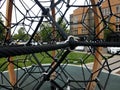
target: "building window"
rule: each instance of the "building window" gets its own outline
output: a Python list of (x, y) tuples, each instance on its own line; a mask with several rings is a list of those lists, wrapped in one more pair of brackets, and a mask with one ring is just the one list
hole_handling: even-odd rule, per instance
[(116, 17), (116, 23), (120, 22), (120, 17)]
[(78, 30), (72, 30), (72, 32), (69, 32), (73, 35), (78, 35)]
[(103, 16), (107, 15), (106, 14), (106, 9), (102, 9)]
[(78, 16), (73, 16), (73, 23), (77, 23), (78, 21)]
[(120, 13), (120, 5), (117, 5), (116, 8), (116, 13)]
[(73, 17), (73, 18), (71, 22), (72, 22), (72, 26), (73, 28), (77, 28), (78, 26), (78, 16), (76, 15), (74, 16)]
[(120, 31), (120, 24), (118, 25), (116, 25), (116, 31)]
[(107, 13), (104, 15), (109, 15), (110, 13), (110, 9), (108, 8), (106, 8), (105, 12)]
[(84, 28), (82, 28), (82, 33), (80, 34), (87, 34), (88, 31)]
[(109, 8), (105, 8), (103, 9), (102, 10), (103, 16), (109, 15), (110, 13), (110, 9)]
[(82, 19), (83, 21), (86, 17), (86, 13), (83, 13), (82, 15)]

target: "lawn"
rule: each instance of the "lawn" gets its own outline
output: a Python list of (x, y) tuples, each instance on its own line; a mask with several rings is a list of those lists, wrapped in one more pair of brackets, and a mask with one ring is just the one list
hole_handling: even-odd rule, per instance
[[(14, 63), (15, 64), (14, 67), (17, 68), (23, 67), (30, 66), (34, 64), (34, 65), (38, 63), (37, 60), (36, 61), (34, 55), (35, 55), (40, 63), (45, 64), (52, 63), (53, 61), (52, 57), (48, 56), (51, 55), (51, 52), (46, 52), (48, 53), (43, 52), (45, 53), (39, 53), (35, 54), (31, 55), (33, 54), (27, 55), (22, 55), (13, 57)], [(94, 58), (93, 56), (88, 54), (89, 53), (85, 54), (87, 53), (77, 52), (71, 52), (71, 54), (70, 52), (66, 58), (63, 63), (67, 62), (67, 63), (71, 64), (75, 64), (79, 65), (85, 63), (93, 62)], [(4, 71), (7, 70), (7, 66), (10, 64), (8, 63), (6, 58), (1, 58), (0, 61), (0, 71)]]
[(69, 63), (74, 64), (80, 64), (93, 62), (94, 58), (93, 55), (87, 53), (79, 52), (71, 52), (68, 56), (67, 58), (69, 59)]

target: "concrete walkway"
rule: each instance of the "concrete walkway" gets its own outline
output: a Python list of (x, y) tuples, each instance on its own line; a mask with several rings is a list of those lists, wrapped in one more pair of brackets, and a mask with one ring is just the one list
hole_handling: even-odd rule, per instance
[[(109, 67), (112, 71), (111, 73), (116, 75), (120, 75), (120, 74), (116, 73), (119, 71), (120, 71), (120, 55), (115, 55), (115, 56), (109, 59), (108, 61)], [(90, 63), (86, 64), (88, 68), (92, 69), (93, 67), (93, 63)], [(107, 67), (102, 71), (107, 72), (108, 72), (107, 69), (108, 71)], [(106, 62), (104, 61), (104, 59), (102, 63)], [(105, 65), (106, 65), (106, 64), (105, 63)]]

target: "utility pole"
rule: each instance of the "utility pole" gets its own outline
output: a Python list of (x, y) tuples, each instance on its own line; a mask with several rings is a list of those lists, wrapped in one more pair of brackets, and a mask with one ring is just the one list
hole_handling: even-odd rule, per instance
[[(6, 41), (9, 41), (11, 37), (11, 30), (10, 32), (11, 22), (12, 16), (12, 12), (13, 4), (12, 6), (13, 0), (7, 0), (6, 3), (6, 18), (5, 25), (8, 29), (6, 33)], [(13, 61), (12, 57), (8, 57), (8, 62), (9, 60), (8, 65), (8, 71), (9, 75), (10, 83), (14, 86), (16, 82), (16, 75), (15, 74)]]

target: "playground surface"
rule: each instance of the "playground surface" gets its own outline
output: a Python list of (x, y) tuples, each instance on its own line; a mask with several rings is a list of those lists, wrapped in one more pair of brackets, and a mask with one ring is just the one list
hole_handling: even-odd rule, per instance
[[(86, 84), (87, 83), (82, 81), (84, 80), (88, 80), (90, 77), (90, 71), (77, 65), (68, 65), (64, 67), (63, 71), (59, 70), (59, 67), (58, 70), (60, 75), (58, 75), (58, 76), (55, 80), (55, 82), (61, 86), (63, 86), (65, 81), (67, 84), (68, 79), (72, 81), (70, 83), (69, 81), (70, 90), (84, 90), (83, 88)], [(42, 73), (38, 73), (36, 72), (40, 72), (40, 68), (37, 66), (32, 66), (30, 67), (29, 67), (23, 70), (19, 70), (19, 72), (16, 72), (18, 77), (18, 81), (20, 78), (20, 81), (18, 83), (20, 88), (22, 88), (22, 90), (35, 90), (33, 89), (37, 84), (38, 83), (39, 83), (42, 77), (41, 78), (41, 74), (44, 74)], [(105, 90), (119, 90), (120, 86), (119, 84), (120, 82), (120, 76), (118, 75), (109, 74), (111, 75), (109, 76), (108, 77), (109, 73), (103, 72), (102, 71), (99, 75), (98, 80), (99, 85), (105, 85), (107, 78), (109, 78), (109, 82), (108, 80), (107, 83)], [(45, 81), (42, 85), (42, 87), (38, 90), (51, 90), (50, 87), (51, 86), (50, 81)], [(0, 81), (1, 79), (0, 83), (5, 83), (3, 84), (9, 87), (9, 84), (7, 80), (6, 82), (6, 79), (1, 77), (0, 75)], [(6, 77), (8, 77), (8, 75), (7, 71), (3, 73)], [(46, 69), (50, 66), (48, 65), (44, 65), (44, 69), (45, 67)], [(3, 89), (3, 88), (1, 85), (0, 88), (2, 90), (6, 90), (8, 89)], [(95, 90), (99, 90), (101, 89), (98, 89), (98, 85)], [(81, 81), (77, 83), (73, 81)], [(63, 81), (59, 80), (61, 79), (62, 76)], [(77, 89), (72, 89), (72, 87), (74, 87)], [(23, 72), (29, 72), (27, 73), (23, 74), (25, 73)], [(37, 81), (36, 79), (37, 77)], [(67, 90), (66, 88), (65, 90)]]

